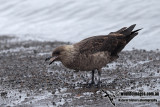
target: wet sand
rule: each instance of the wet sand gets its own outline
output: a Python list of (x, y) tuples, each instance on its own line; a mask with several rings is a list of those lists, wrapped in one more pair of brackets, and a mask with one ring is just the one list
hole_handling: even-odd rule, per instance
[[(93, 86), (88, 88), (88, 83), (91, 79), (91, 72), (82, 71), (76, 72), (72, 70), (66, 68), (59, 62), (55, 63), (50, 66), (44, 61), (47, 56), (49, 56), (54, 48), (60, 45), (68, 44), (70, 43), (58, 42), (59, 41), (52, 42), (30, 41), (19, 41), (17, 38), (5, 36), (0, 36), (0, 100), (0, 107), (6, 106), (27, 107), (35, 107), (40, 106), (44, 107), (61, 106), (65, 107), (76, 106), (109, 107), (113, 107), (113, 105), (110, 101), (108, 97), (105, 97), (105, 93), (101, 90), (109, 91), (114, 93), (115, 97), (113, 97), (116, 107), (138, 107), (136, 106), (145, 107), (156, 107), (160, 106), (160, 96), (146, 97), (157, 99), (157, 102), (129, 102), (131, 101), (123, 102), (117, 100), (123, 98), (119, 94), (120, 91), (129, 91), (152, 92), (160, 92), (160, 51), (158, 50), (150, 51), (133, 49), (132, 51), (125, 51), (121, 52), (119, 59), (103, 68), (102, 73), (102, 83), (100, 87)], [(131, 95), (125, 98), (133, 98)]]

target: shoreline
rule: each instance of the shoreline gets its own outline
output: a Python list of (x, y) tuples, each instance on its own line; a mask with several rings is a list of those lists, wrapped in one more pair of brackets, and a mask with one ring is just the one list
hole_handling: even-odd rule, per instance
[[(83, 71), (75, 72), (66, 68), (60, 63), (56, 63), (50, 66), (44, 61), (47, 56), (50, 55), (54, 48), (60, 45), (69, 44), (69, 43), (55, 41), (55, 42), (28, 41), (12, 41), (15, 37), (0, 36), (0, 90), (1, 95), (0, 98), (0, 106), (7, 106), (11, 105), (15, 106), (19, 106), (23, 105), (28, 106), (81, 106), (91, 106), (89, 105), (98, 106), (103, 106), (107, 105), (111, 107), (113, 106), (107, 98), (103, 98), (103, 94), (100, 90), (102, 89), (116, 92), (119, 90), (125, 90), (140, 91), (138, 90), (147, 91), (160, 91), (159, 85), (160, 81), (159, 77), (160, 75), (160, 50), (150, 51), (142, 50), (122, 51), (118, 60), (108, 65), (102, 69), (102, 86), (99, 88), (91, 87), (93, 88), (87, 88), (86, 84), (90, 81), (90, 76), (91, 72)], [(127, 103), (121, 102), (116, 105), (120, 107), (126, 107), (135, 106), (140, 103)], [(160, 105), (160, 101), (158, 98), (159, 102), (154, 103), (155, 106)], [(151, 107), (153, 103), (149, 103), (149, 107)], [(7, 103), (8, 100), (11, 103)]]

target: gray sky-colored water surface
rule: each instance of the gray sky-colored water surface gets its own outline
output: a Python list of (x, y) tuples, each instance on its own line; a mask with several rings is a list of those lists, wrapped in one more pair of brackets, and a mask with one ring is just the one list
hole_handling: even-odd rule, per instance
[(4, 0), (0, 0), (0, 35), (6, 34), (17, 35), (20, 39), (25, 40), (25, 39), (54, 41), (55, 40), (74, 42), (77, 42), (87, 37), (98, 35), (104, 35), (110, 32), (115, 31), (125, 26), (129, 26), (132, 24), (137, 24), (136, 28), (143, 28), (143, 29), (136, 38), (135, 38), (127, 45), (125, 49), (129, 50), (133, 48), (151, 50), (160, 49), (160, 6), (160, 1), (156, 0), (62, 0), (12, 0), (8, 1)]

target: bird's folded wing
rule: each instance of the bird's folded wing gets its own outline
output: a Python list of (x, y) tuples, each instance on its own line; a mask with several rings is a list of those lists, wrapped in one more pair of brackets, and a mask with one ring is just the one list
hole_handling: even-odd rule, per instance
[(99, 52), (107, 51), (111, 53), (117, 46), (119, 42), (119, 39), (118, 41), (117, 37), (109, 35), (107, 36), (97, 36), (91, 37), (81, 41), (82, 42), (80, 42), (76, 44), (75, 45), (79, 47), (79, 50), (81, 54), (93, 54)]
[(125, 47), (127, 43), (137, 35), (139, 30), (142, 30), (140, 29), (133, 31), (133, 30), (136, 25), (134, 24), (127, 28), (128, 27), (124, 27), (119, 30), (115, 32), (112, 32), (107, 35), (99, 36), (95, 36), (87, 38), (75, 44), (78, 48), (80, 53), (83, 54), (94, 54), (94, 53), (107, 51), (108, 52), (112, 55), (116, 55)]

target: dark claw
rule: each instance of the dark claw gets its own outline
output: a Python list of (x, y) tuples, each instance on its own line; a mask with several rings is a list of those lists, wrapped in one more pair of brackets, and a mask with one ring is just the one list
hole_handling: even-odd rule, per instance
[(52, 57), (48, 57), (44, 60), (46, 61), (50, 60)]

